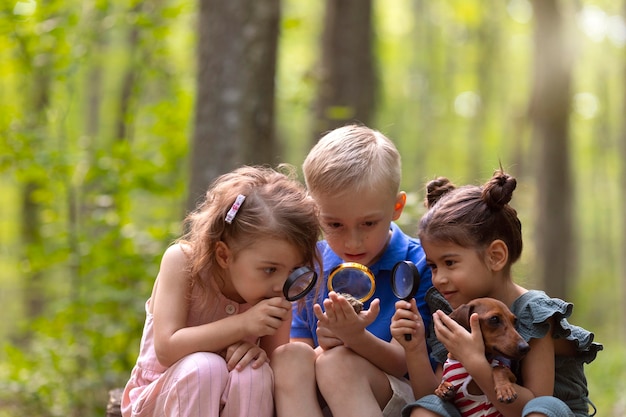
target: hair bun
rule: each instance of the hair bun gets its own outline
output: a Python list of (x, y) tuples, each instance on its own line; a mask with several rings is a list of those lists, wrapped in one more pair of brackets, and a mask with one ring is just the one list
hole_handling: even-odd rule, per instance
[(444, 177), (439, 177), (435, 179), (430, 181), (426, 186), (426, 191), (425, 206), (430, 209), (441, 197), (450, 191), (456, 188), (456, 187), (448, 178)]
[(482, 199), (489, 208), (493, 210), (500, 210), (511, 201), (513, 193), (516, 187), (516, 179), (501, 170), (497, 170), (494, 174), (490, 181), (489, 181), (484, 185), (482, 193)]

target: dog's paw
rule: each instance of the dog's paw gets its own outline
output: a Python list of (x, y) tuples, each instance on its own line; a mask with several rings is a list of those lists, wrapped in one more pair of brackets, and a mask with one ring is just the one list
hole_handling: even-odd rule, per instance
[(495, 387), (496, 395), (498, 400), (502, 403), (510, 403), (514, 402), (517, 398), (517, 394), (512, 384), (502, 384), (504, 385), (499, 385)]
[(446, 401), (451, 401), (455, 398), (456, 390), (454, 386), (450, 383), (444, 380), (437, 388), (435, 391), (435, 394), (442, 399)]

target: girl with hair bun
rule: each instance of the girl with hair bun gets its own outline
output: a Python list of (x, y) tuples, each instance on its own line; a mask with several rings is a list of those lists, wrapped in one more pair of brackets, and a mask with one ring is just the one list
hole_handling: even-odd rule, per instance
[[(593, 333), (567, 322), (573, 311), (573, 304), (549, 296), (542, 291), (526, 289), (513, 281), (511, 267), (522, 254), (522, 226), (515, 210), (510, 204), (517, 181), (500, 168), (484, 186), (469, 186), (456, 187), (445, 177), (436, 178), (427, 185), (426, 205), (429, 209), (419, 221), (418, 234), (432, 272), (433, 287), (425, 297), (433, 313), (433, 327), (426, 342), (426, 330), (414, 302), (398, 301), (391, 326), (392, 335), (405, 349), (411, 384), (417, 401), (406, 406), (401, 414), (405, 417), (432, 416), (474, 416), (539, 417), (589, 416), (589, 407), (596, 409), (590, 401), (583, 365), (594, 360), (602, 345), (593, 342)], [(512, 366), (517, 378), (517, 399), (509, 404), (496, 400), (490, 362), (486, 358), (477, 314), (472, 315), (470, 321), (471, 333), (445, 314), (456, 308), (480, 297), (491, 297), (504, 302), (517, 317), (517, 330), (531, 347), (529, 353), (520, 361)], [(444, 363), (449, 352), (458, 361), (495, 409), (494, 414), (476, 414), (469, 411), (461, 412), (454, 402), (447, 402), (432, 393), (441, 381)], [(431, 373), (427, 344), (432, 348), (432, 355), (440, 365)], [(409, 341), (404, 338), (407, 333), (415, 335)]]

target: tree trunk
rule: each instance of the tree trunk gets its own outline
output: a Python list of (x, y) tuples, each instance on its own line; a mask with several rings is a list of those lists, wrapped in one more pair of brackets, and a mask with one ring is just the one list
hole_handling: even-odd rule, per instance
[(321, 61), (318, 70), (319, 83), (315, 107), (315, 120), (313, 126), (313, 143), (315, 143), (324, 132), (351, 122), (370, 124), (375, 107), (376, 79), (373, 54), (372, 5), (372, 0), (327, 0), (322, 41)]
[[(122, 142), (131, 142), (131, 137), (132, 132), (130, 128), (135, 114), (133, 105), (136, 101), (136, 94), (134, 93), (137, 86), (141, 65), (140, 58), (141, 50), (140, 39), (141, 27), (134, 25), (130, 27), (126, 44), (130, 55), (130, 59), (124, 71), (119, 99), (118, 112), (115, 123), (116, 129), (116, 140)], [(130, 11), (133, 14), (140, 15), (145, 5), (145, 1), (138, 1), (132, 7)]]
[(534, 150), (536, 154), (537, 190), (536, 257), (538, 268), (539, 279), (543, 287), (551, 296), (567, 298), (568, 287), (577, 268), (573, 235), (572, 217), (573, 189), (571, 182), (568, 120), (570, 107), (570, 88), (572, 75), (571, 54), (565, 42), (564, 20), (559, 9), (558, 0), (533, 0), (534, 15), (536, 19), (536, 27), (534, 33), (535, 52), (534, 61), (534, 81), (531, 101), (529, 110), (533, 128)]
[[(23, 250), (21, 255), (23, 264), (27, 266), (24, 275), (25, 280), (23, 289), (24, 293), (25, 317), (30, 321), (40, 317), (44, 312), (47, 304), (44, 289), (46, 276), (43, 272), (43, 267), (32, 260), (39, 259), (44, 251), (44, 239), (42, 235), (42, 228), (43, 222), (41, 216), (43, 208), (38, 196), (45, 188), (45, 178), (35, 169), (28, 173), (20, 191), (21, 195), (22, 213), (20, 229)], [(46, 136), (47, 118), (46, 113), (49, 107), (52, 81), (52, 75), (48, 68), (53, 64), (54, 56), (53, 52), (42, 48), (40, 52), (41, 65), (33, 65), (33, 57), (27, 45), (29, 40), (25, 38), (19, 38), (21, 48), (23, 71), (30, 74), (30, 84), (24, 87), (27, 95), (27, 115), (25, 119), (25, 137), (28, 142), (26, 146), (33, 164), (44, 147)]]
[[(618, 314), (619, 320), (618, 326), (620, 331), (616, 332), (623, 340), (626, 335), (626, 284), (623, 277), (626, 277), (626, 221), (622, 220), (621, 246), (620, 255), (621, 262), (619, 270), (621, 279), (617, 279), (621, 286), (621, 293), (619, 299), (619, 304), (622, 309), (622, 314)], [(622, 130), (619, 150), (622, 157), (620, 158), (622, 175), (620, 175), (621, 187), (620, 186), (621, 196), (621, 207), (626, 207), (626, 121), (622, 118)], [(623, 78), (622, 105), (626, 107), (626, 62), (622, 63), (622, 70)], [(622, 16), (626, 17), (626, 0), (622, 6)]]
[(223, 1), (215, 0), (200, 0), (198, 14), (199, 28), (197, 44), (197, 91), (193, 139), (191, 154), (191, 175), (187, 209), (192, 210), (203, 196), (209, 183), (219, 175), (243, 164), (274, 164), (278, 159), (274, 135), (275, 77), (280, 15), (280, 0), (261, 0), (253, 2), (238, 0)]

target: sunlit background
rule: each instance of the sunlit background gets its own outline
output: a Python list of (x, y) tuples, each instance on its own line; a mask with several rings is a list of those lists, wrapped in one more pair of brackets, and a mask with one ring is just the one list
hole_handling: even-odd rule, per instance
[[(107, 389), (124, 384), (137, 353), (144, 302), (149, 293), (163, 249), (178, 235), (188, 175), (187, 156), (191, 134), (195, 85), (195, 3), (181, 0), (158, 1), (141, 14), (134, 11), (139, 1), (56, 0), (45, 2), (4, 0), (0, 12), (0, 300), (5, 319), (0, 321), (0, 339), (6, 347), (0, 353), (0, 417), (27, 406), (31, 416), (102, 415)], [(490, 2), (475, 0), (388, 0), (374, 2), (377, 68), (380, 84), (375, 122), (369, 124), (394, 140), (403, 155), (403, 189), (409, 193), (409, 206), (398, 223), (411, 235), (422, 212), (423, 186), (430, 179), (444, 174), (456, 183), (484, 183), (500, 164), (519, 181), (513, 200), (524, 225), (525, 253), (513, 273), (520, 284), (534, 288), (534, 237), (536, 179), (528, 113), (532, 81), (534, 19), (532, 5), (526, 0)], [(624, 165), (619, 150), (626, 145), (626, 2), (581, 0), (562, 2), (574, 72), (570, 126), (578, 273), (568, 279), (574, 284), (570, 299), (575, 305), (573, 321), (593, 331), (606, 350), (587, 368), (592, 396), (601, 416), (626, 416), (626, 351), (624, 262)], [(310, 146), (311, 119), (324, 2), (284, 0), (277, 81), (277, 133), (283, 149), (282, 160), (299, 166)], [(43, 211), (45, 247), (25, 253), (21, 243), (23, 205), (20, 196), (21, 187), (30, 179), (44, 179), (46, 185), (38, 195)], [(125, 143), (115, 141), (118, 100), (125, 75), (134, 67), (137, 79), (130, 114), (132, 128)], [(30, 112), (34, 68), (49, 68), (51, 94), (44, 114)], [(32, 320), (26, 316), (25, 276), (34, 271), (44, 277), (38, 287), (45, 307), (40, 318)], [(71, 230), (67, 220), (80, 196), (84, 193), (96, 226), (88, 230)], [(89, 100), (100, 100), (101, 112), (94, 116), (85, 112)], [(127, 33), (139, 27), (140, 41), (130, 48)], [(35, 128), (34, 118), (43, 117), (45, 129)]]

